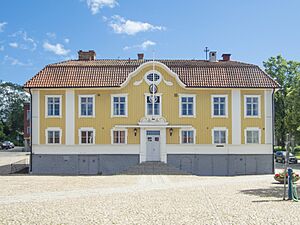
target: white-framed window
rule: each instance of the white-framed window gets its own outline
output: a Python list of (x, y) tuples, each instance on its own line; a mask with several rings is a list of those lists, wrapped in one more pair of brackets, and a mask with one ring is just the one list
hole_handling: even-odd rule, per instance
[(61, 117), (62, 115), (62, 96), (60, 95), (46, 95), (45, 98), (45, 103), (46, 101), (45, 107), (45, 111), (46, 117)]
[(82, 144), (95, 144), (95, 129), (93, 128), (80, 128), (79, 131), (79, 143)]
[(95, 117), (95, 95), (79, 95), (79, 117)]
[(61, 144), (61, 140), (62, 132), (61, 128), (54, 127), (51, 127), (47, 128), (45, 133), (46, 137), (46, 144)]
[(228, 96), (226, 95), (212, 95), (211, 98), (211, 113), (212, 117), (228, 117)]
[(27, 129), (27, 135), (30, 135), (31, 131), (30, 126), (28, 126)]
[(114, 144), (127, 144), (127, 129), (112, 129), (111, 132), (111, 143)]
[(195, 117), (196, 113), (196, 95), (180, 94), (179, 95), (179, 117)]
[(145, 80), (148, 85), (153, 84), (157, 85), (161, 82), (162, 78), (162, 75), (157, 71), (155, 70), (151, 70), (147, 72), (144, 77)]
[(30, 121), (31, 114), (29, 109), (28, 111), (27, 109), (26, 114), (26, 120), (29, 121)]
[(212, 143), (215, 144), (227, 144), (228, 142), (228, 129), (224, 127), (216, 127), (212, 129)]
[(244, 98), (244, 113), (245, 117), (249, 117), (258, 118), (260, 117), (260, 95), (245, 95)]
[(195, 144), (196, 142), (196, 130), (194, 129), (181, 129), (179, 135), (180, 133), (180, 144)]
[(245, 130), (245, 134), (244, 132), (245, 138), (245, 144), (260, 144), (261, 142), (261, 130), (257, 127), (247, 127)]
[(152, 94), (145, 94), (145, 116), (154, 116), (158, 117), (162, 115), (162, 94), (156, 94), (155, 93), (154, 98)]
[(114, 94), (116, 95), (111, 95), (111, 116), (114, 117), (127, 117), (128, 115), (128, 94)]

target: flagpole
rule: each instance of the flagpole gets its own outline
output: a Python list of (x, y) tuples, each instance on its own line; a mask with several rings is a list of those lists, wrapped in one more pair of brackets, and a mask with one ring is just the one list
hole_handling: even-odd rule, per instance
[(155, 53), (153, 49), (153, 65), (152, 80), (152, 119), (153, 119), (155, 114), (154, 111), (154, 106), (155, 102), (154, 95), (154, 77), (155, 63), (154, 64)]

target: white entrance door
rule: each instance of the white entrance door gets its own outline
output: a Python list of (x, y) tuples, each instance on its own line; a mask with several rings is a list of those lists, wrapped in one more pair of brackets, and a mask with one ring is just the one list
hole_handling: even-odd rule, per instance
[(160, 156), (160, 131), (156, 131), (150, 130), (152, 131), (146, 131), (146, 161), (161, 161)]

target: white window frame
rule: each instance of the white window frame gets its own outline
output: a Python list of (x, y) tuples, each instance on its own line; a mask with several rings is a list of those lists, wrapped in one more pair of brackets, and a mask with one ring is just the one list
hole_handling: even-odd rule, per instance
[[(183, 128), (179, 130), (179, 134), (180, 144), (187, 145), (195, 145), (196, 143), (196, 129), (194, 128)], [(194, 142), (192, 143), (182, 143), (182, 131), (193, 131), (193, 138)]]
[[(116, 145), (125, 145), (127, 144), (128, 134), (128, 130), (124, 128), (125, 129), (120, 128), (116, 129), (118, 128), (114, 128), (112, 129), (111, 130), (111, 144)], [(115, 131), (125, 131), (125, 143), (114, 143), (114, 138), (113, 134), (114, 136), (113, 132)]]
[[(61, 118), (62, 116), (62, 95), (45, 95), (45, 118)], [(59, 115), (48, 115), (48, 98), (59, 98), (60, 103), (59, 104)]]
[[(251, 144), (249, 145), (254, 144), (261, 144), (261, 129), (257, 127), (247, 127), (244, 131), (245, 144)], [(248, 143), (247, 140), (247, 131), (258, 131), (258, 135), (259, 135), (258, 137), (259, 143)]]
[[(261, 118), (261, 95), (244, 95), (244, 117), (247, 118)], [(257, 97), (258, 99), (258, 115), (256, 116), (251, 116), (247, 115), (247, 104), (246, 99), (249, 98), (254, 98)]]
[[(83, 127), (79, 128), (78, 132), (79, 140), (79, 144), (82, 145), (95, 145), (96, 139), (95, 141), (96, 134), (96, 130), (92, 127)], [(81, 140), (81, 132), (83, 131), (93, 131), (93, 143), (82, 143)]]
[[(212, 130), (212, 135), (211, 133), (212, 137), (212, 144), (215, 145), (223, 145), (228, 144), (228, 129), (225, 127), (214, 127)], [(214, 143), (214, 131), (225, 131), (226, 141), (226, 143)]]
[[(214, 118), (228, 118), (228, 95), (211, 95), (211, 117)], [(214, 98), (225, 98), (225, 115), (214, 115)]]
[[(111, 117), (128, 117), (128, 94), (112, 94), (111, 97)], [(114, 115), (114, 97), (125, 97), (125, 115)]]
[(148, 96), (152, 96), (152, 94), (148, 93), (144, 93), (145, 97), (144, 103), (145, 105), (145, 117), (162, 117), (162, 93), (158, 93), (154, 95), (161, 97), (160, 98), (160, 114), (158, 115), (147, 115), (147, 98)]
[[(88, 118), (95, 117), (96, 112), (95, 111), (95, 95), (78, 95), (78, 112), (79, 118)], [(91, 115), (81, 115), (81, 98), (89, 98), (92, 97), (93, 99), (93, 114)]]
[[(179, 98), (179, 115), (180, 119), (182, 117), (191, 117), (195, 118), (196, 116), (196, 95), (194, 94), (178, 94)], [(187, 98), (192, 97), (193, 99), (193, 115), (182, 115), (182, 98), (185, 97)]]
[[(147, 84), (149, 85), (153, 84), (157, 85), (161, 82), (163, 78), (161, 73), (156, 70), (152, 70), (148, 71), (144, 76), (144, 79)], [(152, 73), (159, 75), (160, 78), (156, 81), (152, 82), (154, 81), (149, 81), (147, 78), (147, 76), (150, 74), (154, 74)]]
[(29, 109), (27, 110), (26, 111), (26, 120), (29, 121), (30, 121), (31, 115), (30, 109)]
[[(48, 127), (45, 131), (45, 135), (46, 141), (44, 142), (48, 145), (61, 145), (62, 133), (62, 129), (58, 127)], [(59, 131), (59, 143), (48, 143), (48, 131), (51, 131), (56, 132), (54, 131)]]

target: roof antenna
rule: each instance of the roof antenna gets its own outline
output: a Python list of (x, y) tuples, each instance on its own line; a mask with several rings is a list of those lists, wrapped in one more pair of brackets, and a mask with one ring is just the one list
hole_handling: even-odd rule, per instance
[(209, 47), (205, 47), (204, 51), (206, 55), (206, 60), (208, 60), (208, 52), (211, 51), (207, 48)]

